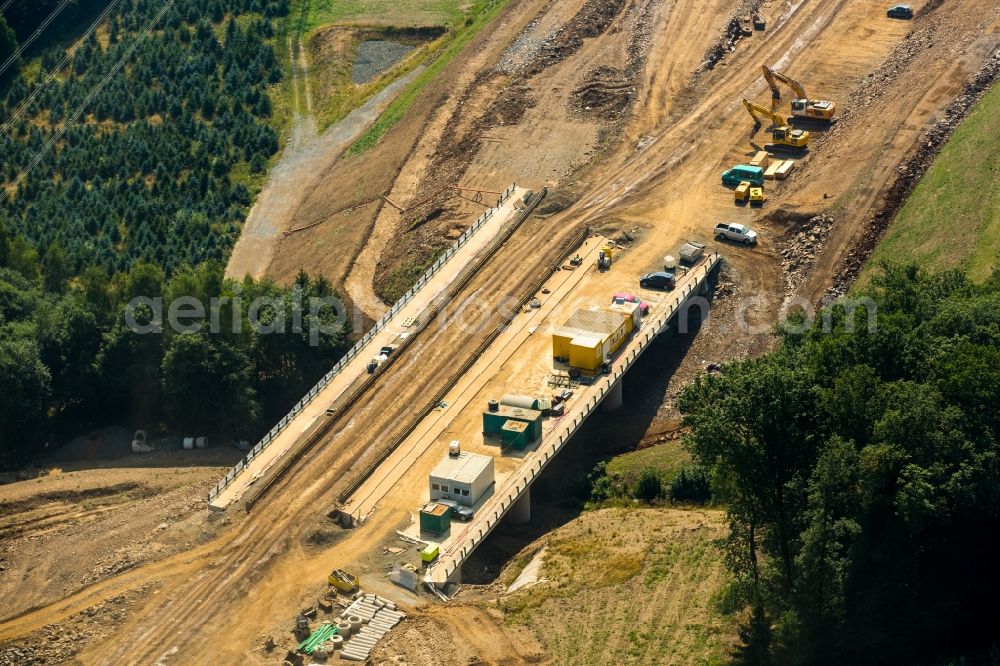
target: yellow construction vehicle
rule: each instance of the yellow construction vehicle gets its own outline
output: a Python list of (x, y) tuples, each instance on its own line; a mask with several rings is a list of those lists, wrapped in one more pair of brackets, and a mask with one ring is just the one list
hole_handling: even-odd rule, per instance
[(757, 114), (771, 119), (772, 125), (769, 129), (775, 146), (781, 146), (802, 149), (807, 148), (809, 137), (809, 132), (793, 128), (788, 125), (784, 117), (762, 106), (743, 98), (743, 103), (754, 120), (756, 124), (755, 130), (763, 124)]
[(835, 102), (823, 100), (813, 100), (809, 99), (802, 85), (793, 79), (771, 68), (765, 64), (762, 68), (764, 77), (771, 89), (773, 99), (780, 99), (781, 93), (778, 82), (782, 82), (789, 86), (795, 94), (795, 98), (791, 101), (791, 109), (793, 117), (828, 121), (832, 120), (836, 110)]
[(356, 592), (360, 589), (360, 579), (355, 575), (341, 569), (335, 569), (328, 575), (328, 584), (332, 586), (342, 593), (349, 594)]

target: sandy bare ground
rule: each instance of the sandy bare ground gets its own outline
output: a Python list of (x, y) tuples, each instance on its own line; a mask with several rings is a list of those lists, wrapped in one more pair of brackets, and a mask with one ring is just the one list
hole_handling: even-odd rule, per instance
[[(565, 211), (529, 219), (466, 289), (487, 304), (522, 296), (539, 275), (554, 264), (583, 225), (640, 228), (642, 240), (633, 251), (636, 260), (653, 259), (685, 237), (702, 237), (718, 218), (760, 224), (764, 240), (757, 251), (726, 249), (728, 268), (745, 293), (771, 299), (762, 312), (775, 311), (786, 293), (776, 239), (787, 231), (787, 223), (767, 215), (782, 206), (811, 212), (831, 208), (838, 222), (831, 238), (850, 237), (852, 225), (876, 202), (894, 168), (912, 149), (921, 127), (952, 100), (1000, 38), (996, 4), (985, 0), (956, 0), (941, 4), (912, 22), (887, 21), (882, 5), (841, 0), (771, 3), (767, 31), (745, 40), (714, 70), (695, 74), (732, 5), (723, 1), (663, 0), (651, 18), (652, 41), (638, 79), (635, 106), (620, 136), (603, 148), (595, 167), (573, 177), (575, 198), (564, 194)], [(351, 410), (309, 460), (301, 462), (248, 517), (234, 521), (219, 538), (184, 553), (101, 580), (57, 602), (0, 623), (0, 640), (26, 636), (125, 592), (153, 585), (146, 604), (128, 614), (112, 640), (87, 642), (76, 646), (84, 663), (274, 663), (280, 659), (253, 651), (269, 633), (288, 641), (287, 629), (299, 606), (320, 588), (331, 563), (354, 567), (392, 538), (402, 516), (385, 512), (324, 548), (306, 547), (303, 537), (320, 523), (357, 464), (408, 423), (412, 410), (454, 379), (454, 368), (483, 342), (484, 335), (460, 331), (446, 323), (415, 343), (407, 362), (375, 383), (369, 397)], [(858, 105), (829, 132), (817, 131), (812, 150), (789, 182), (769, 189), (770, 201), (761, 212), (733, 207), (732, 194), (718, 183), (719, 173), (751, 152), (749, 119), (738, 102), (743, 95), (767, 103), (769, 94), (758, 74), (761, 62), (780, 62), (819, 96), (839, 101), (870, 97), (870, 103)], [(934, 35), (907, 53), (890, 79), (878, 76), (896, 48), (914, 39), (908, 34), (926, 29)], [(521, 25), (566, 8), (522, 1), (509, 10)], [(559, 66), (576, 67), (604, 38), (593, 38)], [(538, 88), (535, 107), (556, 106), (565, 98)], [(443, 80), (458, 76), (467, 61), (458, 60)], [(452, 124), (459, 136), (475, 122)], [(719, 335), (730, 346), (737, 331)], [(818, 261), (817, 275), (835, 264)], [(385, 571), (361, 571), (381, 581)], [(518, 149), (530, 156), (534, 147), (525, 144)]]
[(147, 455), (113, 459), (54, 460), (38, 478), (0, 486), (0, 592), (6, 600), (0, 611), (2, 617), (14, 616), (36, 606), (44, 606), (110, 576), (183, 550), (215, 534), (213, 526), (203, 523), (204, 493), (216, 482), (219, 475), (241, 455), (234, 448), (223, 447), (197, 451), (162, 451)]

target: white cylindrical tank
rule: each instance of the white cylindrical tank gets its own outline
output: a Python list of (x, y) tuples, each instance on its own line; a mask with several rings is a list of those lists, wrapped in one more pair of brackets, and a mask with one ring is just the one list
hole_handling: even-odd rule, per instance
[(199, 449), (203, 449), (207, 447), (207, 438), (204, 436), (200, 436), (195, 439), (195, 447)]
[(191, 450), (194, 448), (194, 444), (195, 438), (191, 437), (185, 437), (182, 443), (183, 449), (187, 450)]
[(528, 409), (537, 409), (537, 398), (525, 395), (507, 394), (501, 398), (501, 404), (507, 406)]
[(663, 259), (664, 265), (664, 269), (669, 271), (676, 269), (677, 265), (677, 261), (675, 257), (671, 255), (666, 255)]
[(454, 440), (449, 443), (448, 453), (450, 457), (459, 457), (461, 452), (460, 441), (458, 440)]

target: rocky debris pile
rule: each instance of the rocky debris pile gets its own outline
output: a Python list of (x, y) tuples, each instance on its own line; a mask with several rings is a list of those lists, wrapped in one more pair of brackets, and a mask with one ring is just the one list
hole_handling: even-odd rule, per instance
[(875, 104), (883, 104), (887, 90), (891, 85), (905, 77), (904, 70), (918, 54), (924, 51), (934, 43), (935, 31), (933, 26), (909, 32), (901, 42), (894, 47), (890, 54), (875, 70), (868, 74), (866, 81), (855, 89), (844, 104), (838, 104), (838, 122), (831, 125), (825, 135), (827, 139), (852, 130), (845, 121), (853, 116), (861, 113)]
[(528, 86), (520, 82), (516, 82), (502, 90), (489, 108), (484, 116), (483, 122), (491, 127), (515, 125), (520, 122), (527, 110), (535, 106), (536, 102)]
[(657, 24), (656, 17), (662, 4), (656, 0), (644, 0), (634, 4), (626, 14), (623, 28), (629, 36), (627, 47), (627, 55), (624, 71), (633, 84), (639, 77), (645, 65), (654, 33), (654, 29)]
[(628, 247), (641, 237), (641, 228), (637, 226), (630, 226), (622, 229), (614, 239), (615, 242), (618, 247)]
[(736, 13), (732, 17), (726, 26), (721, 36), (706, 53), (702, 66), (702, 70), (711, 70), (729, 53), (734, 51), (738, 42), (745, 37), (743, 25), (739, 17), (745, 15), (759, 15), (761, 0), (749, 0), (740, 3)]
[(553, 33), (540, 37), (532, 35), (539, 25), (539, 20), (537, 19), (530, 23), (520, 35), (514, 40), (501, 57), (495, 68), (498, 73), (510, 76), (521, 72), (536, 59), (542, 50), (551, 44), (553, 37)]
[[(690, 432), (690, 428), (680, 427), (665, 432), (643, 438), (637, 447), (637, 450), (648, 448), (660, 444), (664, 444), (681, 440)], [(700, 366), (710, 372), (713, 367), (718, 368), (717, 364), (702, 360)]]
[(636, 93), (636, 87), (627, 73), (620, 69), (603, 65), (589, 72), (583, 83), (572, 91), (572, 106), (575, 111), (584, 115), (596, 117), (600, 122), (616, 122), (630, 109)]
[(736, 292), (736, 285), (732, 282), (720, 277), (719, 281), (716, 284), (713, 294), (713, 300), (719, 300), (734, 295)]
[[(99, 563), (80, 580), (81, 584), (86, 585), (108, 578), (133, 568), (141, 563), (146, 559), (137, 552), (143, 547), (138, 544), (133, 544), (126, 548), (120, 549), (113, 554), (109, 561)], [(165, 523), (163, 528), (167, 529)]]
[(789, 231), (780, 247), (780, 253), (786, 281), (786, 295), (791, 295), (806, 276), (814, 264), (817, 255), (823, 247), (833, 225), (834, 219), (830, 215), (821, 214), (798, 223)]
[(931, 164), (941, 147), (972, 108), (1000, 76), (1000, 47), (986, 61), (974, 79), (965, 86), (962, 94), (947, 107), (943, 117), (927, 130), (922, 138), (914, 155), (904, 164), (898, 167), (896, 177), (883, 198), (881, 206), (876, 210), (863, 228), (860, 238), (845, 256), (834, 275), (833, 284), (827, 289), (827, 296), (836, 298), (845, 294), (860, 273), (897, 212)]
[(727, 25), (722, 36), (708, 51), (702, 64), (703, 70), (711, 70), (729, 53), (735, 50), (737, 42), (743, 38), (740, 22), (738, 18), (732, 17), (730, 21)]
[(533, 60), (525, 68), (527, 74), (536, 74), (552, 66), (570, 56), (580, 49), (584, 39), (596, 37), (604, 33), (621, 13), (626, 5), (625, 0), (588, 0), (572, 19), (541, 43)]
[(943, 0), (929, 0), (924, 6), (917, 10), (915, 15), (915, 19), (920, 19), (932, 13), (943, 4)]

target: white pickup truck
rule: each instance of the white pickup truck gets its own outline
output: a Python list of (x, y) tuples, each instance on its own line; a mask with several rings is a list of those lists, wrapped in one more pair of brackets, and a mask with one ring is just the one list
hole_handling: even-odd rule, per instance
[(757, 244), (757, 233), (745, 225), (737, 224), (720, 223), (715, 226), (715, 237), (719, 240), (730, 240), (740, 242), (750, 246)]

